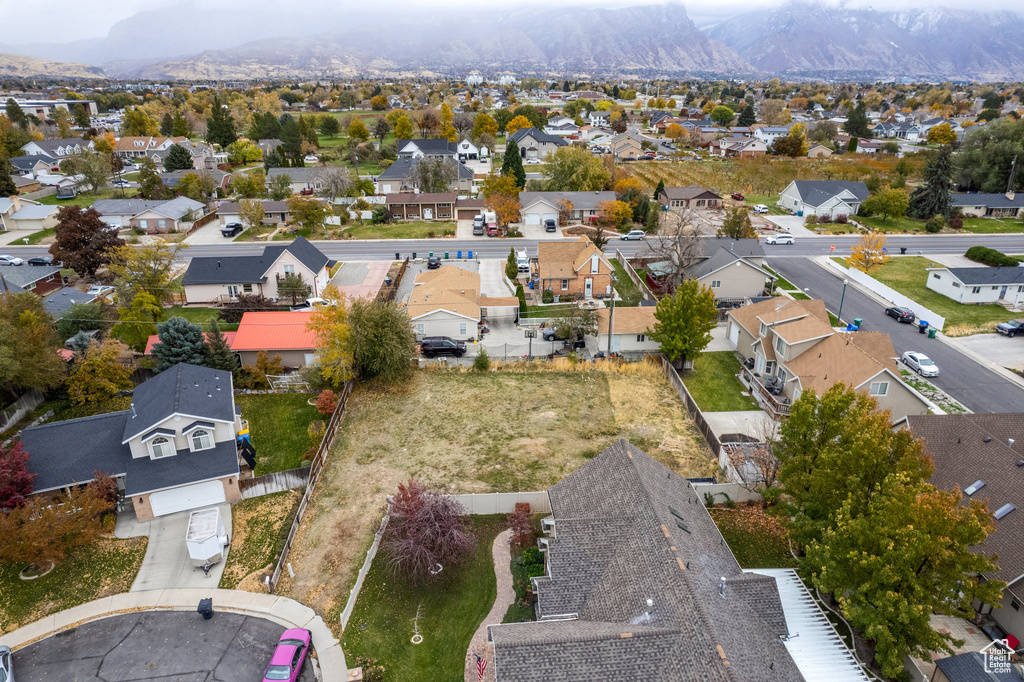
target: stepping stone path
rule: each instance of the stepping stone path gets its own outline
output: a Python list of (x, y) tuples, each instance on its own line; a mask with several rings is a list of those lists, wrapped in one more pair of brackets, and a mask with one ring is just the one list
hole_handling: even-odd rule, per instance
[[(495, 681), (493, 647), (487, 637), (487, 626), (491, 624), (500, 624), (509, 606), (515, 602), (515, 594), (510, 567), (511, 556), (510, 551), (511, 530), (505, 530), (496, 537), (492, 546), (492, 553), (497, 583), (497, 595), (493, 606), (474, 635), (468, 649), (465, 668), (465, 682), (491, 682)], [(477, 655), (487, 664), (483, 676), (479, 676)]]

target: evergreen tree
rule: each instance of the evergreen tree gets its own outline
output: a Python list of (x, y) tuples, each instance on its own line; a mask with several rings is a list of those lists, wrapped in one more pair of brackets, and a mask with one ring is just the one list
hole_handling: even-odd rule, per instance
[(76, 103), (73, 108), (73, 116), (78, 127), (84, 130), (90, 128), (90, 117), (83, 104), (79, 103)]
[(281, 131), (281, 126), (276, 116), (272, 113), (271, 112), (253, 114), (253, 121), (247, 134), (248, 138), (254, 141), (270, 139), (280, 139)]
[(943, 145), (927, 162), (924, 172), (924, 183), (912, 192), (910, 199), (910, 213), (915, 217), (926, 220), (938, 215), (948, 219), (951, 211), (950, 191), (952, 187), (952, 167), (951, 146)]
[(168, 171), (184, 170), (193, 169), (193, 159), (191, 153), (180, 145), (176, 144), (171, 146), (167, 156), (164, 161), (164, 168)]
[(24, 129), (27, 127), (28, 122), (28, 118), (17, 102), (13, 98), (9, 98), (6, 103), (6, 110), (7, 118), (13, 123)]
[(509, 138), (504, 156), (501, 172), (503, 176), (514, 178), (518, 187), (521, 189), (525, 187), (526, 179), (526, 173), (523, 166), (517, 143), (514, 139)]
[(165, 136), (171, 136), (173, 131), (173, 117), (169, 111), (162, 116), (160, 126), (160, 133)]
[(742, 127), (748, 127), (756, 123), (756, 116), (754, 108), (752, 104), (747, 104), (741, 111), (738, 120), (738, 125)]
[(4, 155), (5, 151), (0, 150), (0, 197), (8, 197), (18, 194), (12, 177), (14, 171), (8, 160)]
[(238, 368), (237, 359), (230, 349), (215, 317), (210, 321), (210, 328), (206, 335), (208, 350), (206, 365), (210, 368), (233, 372)]
[(237, 140), (234, 122), (229, 112), (222, 105), (220, 98), (215, 96), (213, 102), (211, 116), (207, 118), (207, 133), (206, 140), (211, 143), (219, 144), (224, 148)]
[(514, 247), (512, 247), (506, 262), (505, 272), (506, 276), (509, 279), (514, 281), (518, 275), (518, 263)]
[(172, 130), (171, 135), (175, 137), (189, 137), (192, 132), (191, 128), (187, 120), (180, 114), (176, 114), (172, 120)]
[(290, 163), (286, 165), (295, 165), (293, 161), (300, 157), (302, 136), (298, 123), (292, 116), (285, 114), (280, 117), (281, 129), (281, 133), (280, 138), (283, 144), (283, 155)]
[(849, 115), (847, 120), (843, 125), (843, 130), (854, 138), (871, 138), (872, 134), (868, 126), (869, 125), (866, 113), (866, 107), (864, 103), (860, 102)]
[(200, 327), (181, 317), (174, 317), (158, 326), (158, 334), (161, 341), (154, 345), (152, 353), (157, 362), (157, 371), (163, 371), (179, 363), (186, 363), (196, 365), (202, 365), (206, 364), (208, 349)]
[(658, 202), (658, 197), (661, 191), (665, 189), (665, 184), (663, 178), (659, 178), (659, 180), (654, 193), (653, 199)]

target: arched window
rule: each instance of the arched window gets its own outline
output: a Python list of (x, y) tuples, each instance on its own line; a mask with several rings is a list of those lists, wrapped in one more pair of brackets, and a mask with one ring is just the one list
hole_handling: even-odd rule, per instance
[(151, 450), (153, 458), (160, 458), (175, 455), (175, 449), (173, 444), (169, 438), (161, 436), (154, 438), (151, 442)]
[(213, 441), (209, 431), (201, 429), (196, 429), (191, 435), (192, 451), (198, 451), (213, 448)]

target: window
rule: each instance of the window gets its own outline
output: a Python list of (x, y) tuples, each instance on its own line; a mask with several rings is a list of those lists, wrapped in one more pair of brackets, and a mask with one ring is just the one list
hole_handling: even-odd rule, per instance
[(284, 267), (284, 272), (286, 275), (289, 274), (294, 274), (295, 270), (294, 265), (288, 264), (286, 264), (282, 267)]
[(241, 286), (244, 293), (250, 293), (254, 290), (251, 284), (245, 284)]
[(775, 363), (774, 361), (767, 361), (765, 365), (765, 374), (770, 376), (773, 371)]
[(972, 289), (971, 293), (974, 294), (979, 294), (980, 292), (981, 287), (975, 286), (976, 287), (972, 287)]
[(417, 325), (417, 333), (421, 335), (425, 333), (424, 323), (420, 323), (418, 324)]
[(239, 291), (239, 287), (236, 285), (228, 285), (227, 288), (228, 295), (232, 298), (237, 298)]
[(566, 291), (564, 290), (568, 290), (568, 284), (569, 280), (567, 279), (562, 279), (561, 282), (561, 290)]
[(969, 496), (972, 495), (987, 484), (982, 480), (977, 480), (972, 484), (965, 489), (964, 493)]
[(161, 436), (153, 439), (150, 444), (151, 455), (153, 459), (175, 455), (175, 448), (169, 438)]
[(776, 352), (782, 355), (786, 354), (785, 353), (786, 347), (786, 343), (782, 338), (777, 336), (775, 346)]
[(190, 435), (191, 445), (191, 449), (193, 452), (202, 450), (211, 449), (213, 446), (213, 440), (209, 431), (202, 429), (198, 429)]
[(144, 231), (148, 229), (148, 221), (144, 219), (141, 219), (138, 221), (139, 229), (144, 230)]
[(596, 254), (594, 254), (591, 259), (591, 274), (597, 274), (599, 271), (599, 256)]
[(1010, 513), (1015, 510), (1015, 506), (1010, 503), (1005, 504), (995, 511), (993, 515), (996, 520), (1000, 520), (1006, 516)]
[(638, 334), (636, 340), (639, 344), (645, 342), (645, 335), (643, 334)]
[(934, 279), (939, 280), (941, 279), (941, 276), (938, 274), (937, 273), (933, 273), (932, 276)]
[(166, 229), (167, 225), (167, 221), (163, 219), (158, 219), (157, 222), (157, 228), (160, 229)]
[(887, 394), (888, 382), (873, 382), (870, 386), (869, 394), (872, 396), (883, 396)]
[(786, 371), (780, 368), (778, 372), (777, 376), (780, 382), (784, 385), (788, 379), (788, 376)]
[(711, 288), (715, 289), (716, 288), (720, 288), (721, 286), (721, 281), (719, 280), (712, 280), (711, 284)]
[(1019, 600), (1015, 598), (1013, 598), (1011, 602), (1011, 606), (1015, 611), (1019, 611), (1021, 605)]
[(958, 282), (953, 281), (952, 284), (954, 288), (960, 288), (961, 286), (962, 285)]
[(460, 325), (460, 335), (465, 336), (467, 333), (467, 325), (465, 322), (461, 322)]
[(762, 337), (766, 336), (767, 332), (767, 326), (766, 324), (762, 322), (760, 326), (759, 335)]

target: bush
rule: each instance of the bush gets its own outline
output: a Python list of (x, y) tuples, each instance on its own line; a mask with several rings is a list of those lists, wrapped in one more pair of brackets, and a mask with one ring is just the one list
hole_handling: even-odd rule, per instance
[(838, 224), (848, 224), (848, 214), (839, 214), (835, 217), (834, 222)]
[(325, 417), (333, 414), (337, 406), (337, 395), (331, 389), (324, 389), (319, 394), (315, 402), (316, 409)]
[(970, 260), (991, 266), (1017, 267), (1018, 261), (996, 250), (987, 247), (979, 246), (975, 246), (968, 249), (964, 255)]
[(941, 215), (934, 216), (925, 223), (925, 230), (930, 233), (938, 233), (945, 226), (945, 218)]
[(549, 287), (542, 292), (542, 299), (543, 303), (552, 303), (554, 299), (553, 291)]
[(954, 215), (950, 218), (949, 223), (949, 227), (956, 230), (959, 230), (963, 228), (963, 221), (962, 217)]
[(490, 360), (486, 350), (481, 347), (479, 354), (474, 358), (473, 365), (474, 370), (484, 372), (488, 371), (490, 366)]
[(116, 521), (117, 516), (116, 513), (111, 512), (104, 515), (102, 519), (102, 528), (105, 533), (113, 533), (115, 529)]
[(326, 432), (326, 423), (322, 420), (313, 420), (307, 427), (307, 434), (311, 442), (314, 446), (318, 446), (323, 439)]
[(520, 312), (525, 312), (527, 306), (526, 302), (525, 293), (523, 285), (520, 282), (516, 287), (516, 295), (519, 300), (519, 304)]
[(809, 226), (817, 224), (819, 222), (817, 214), (810, 214), (805, 217), (805, 225), (809, 225)]
[(539, 565), (543, 566), (544, 562), (544, 558), (542, 552), (535, 546), (524, 548), (523, 555), (523, 564), (528, 567), (535, 565)]

